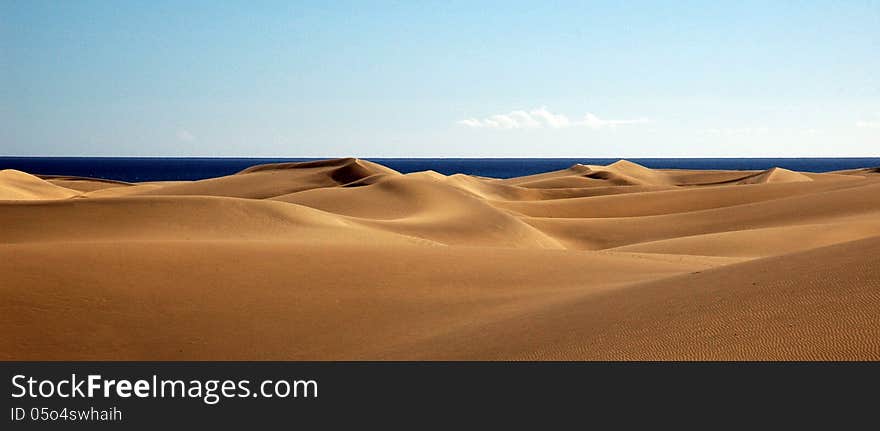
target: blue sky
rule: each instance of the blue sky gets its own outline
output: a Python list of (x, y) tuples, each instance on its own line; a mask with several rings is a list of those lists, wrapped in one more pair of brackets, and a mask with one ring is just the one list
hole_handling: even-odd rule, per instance
[(48, 2), (0, 0), (0, 155), (211, 156), (284, 157), (672, 157), (880, 156), (880, 1), (594, 2), (417, 2), (165, 1)]

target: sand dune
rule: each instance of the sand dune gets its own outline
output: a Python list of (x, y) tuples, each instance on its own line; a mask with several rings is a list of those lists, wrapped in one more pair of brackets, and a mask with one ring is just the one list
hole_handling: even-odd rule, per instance
[(751, 176), (746, 177), (737, 181), (738, 184), (754, 184), (777, 183), (805, 182), (812, 181), (812, 179), (804, 174), (780, 168), (772, 168)]
[(389, 357), (456, 359), (478, 357), (489, 359), (570, 360), (756, 360), (876, 360), (880, 354), (880, 315), (876, 311), (880, 305), (880, 239), (872, 238), (813, 250), (726, 266), (600, 292), (585, 292), (581, 298), (545, 305), (510, 317), (479, 323), (390, 352)]
[(498, 206), (515, 211), (520, 214), (535, 217), (570, 218), (625, 217), (678, 213), (733, 206), (777, 199), (797, 195), (849, 187), (856, 183), (848, 181), (805, 185), (779, 184), (769, 184), (759, 187), (745, 185), (736, 187), (702, 187), (698, 188), (686, 187), (668, 190), (640, 191), (633, 190), (629, 193), (579, 198), (546, 200), (526, 202), (497, 202)]
[(829, 174), (852, 175), (857, 175), (859, 176), (868, 175), (868, 176), (880, 174), (880, 167), (872, 167), (868, 168), (865, 168), (849, 170), (835, 171)]
[(133, 185), (126, 182), (110, 180), (80, 177), (62, 176), (41, 176), (41, 178), (52, 184), (77, 191), (82, 192), (90, 192), (99, 190)]
[(618, 186), (640, 185), (647, 186), (669, 186), (674, 184), (672, 179), (662, 171), (649, 169), (626, 160), (622, 160), (607, 166), (587, 165), (578, 164), (564, 170), (504, 180), (509, 184), (535, 188), (561, 188), (603, 186), (611, 185)]
[(408, 175), (384, 178), (374, 184), (358, 187), (311, 190), (284, 196), (278, 199), (358, 219), (361, 224), (378, 230), (389, 231), (439, 242), (450, 245), (486, 246), (490, 245), (533, 248), (563, 248), (558, 242), (516, 217), (489, 204), (463, 189), (448, 184), (432, 176), (412, 176)]
[(70, 242), (186, 240), (290, 240), (302, 242), (366, 242), (378, 245), (393, 243), (432, 243), (425, 240), (367, 228), (345, 218), (303, 206), (286, 204), (274, 201), (200, 196), (156, 196), (107, 199), (79, 199), (63, 201), (44, 201), (25, 204), (0, 204), (0, 225), (16, 228), (0, 231), (0, 243)]
[(10, 169), (0, 170), (0, 200), (35, 200), (64, 199), (79, 195), (78, 191), (53, 184), (40, 178), (20, 171)]
[(75, 177), (38, 177), (14, 170), (0, 170), (0, 313), (1, 359), (262, 359), (757, 359), (880, 359), (880, 260), (880, 175), (872, 168), (815, 175), (776, 168), (765, 171), (654, 170), (624, 160), (606, 166), (576, 165), (564, 170), (505, 180), (429, 171), (403, 174), (363, 159), (259, 165), (228, 176), (197, 181), (130, 183)]
[(145, 191), (140, 194), (151, 195), (188, 195), (221, 196), (257, 199), (268, 198), (310, 189), (336, 186), (362, 180), (370, 176), (379, 174), (390, 175), (400, 175), (395, 171), (370, 162), (354, 159), (339, 159), (326, 161), (297, 163), (285, 163), (256, 166), (230, 176), (190, 182), (181, 182)]
[(764, 257), (784, 254), (876, 236), (880, 236), (880, 218), (875, 215), (870, 217), (856, 218), (827, 223), (784, 226), (709, 233), (641, 243), (614, 248), (609, 250), (629, 251), (653, 253), (710, 256), (745, 257)]

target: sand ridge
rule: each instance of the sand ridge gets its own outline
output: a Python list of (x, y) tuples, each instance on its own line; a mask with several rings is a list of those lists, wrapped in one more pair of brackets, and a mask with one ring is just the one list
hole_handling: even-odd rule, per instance
[(12, 169), (0, 170), (0, 201), (5, 200), (38, 200), (65, 199), (78, 196), (80, 192), (44, 180), (36, 176)]
[(764, 171), (655, 170), (624, 160), (606, 166), (586, 165), (519, 178), (497, 179), (430, 171), (404, 174), (367, 160), (345, 159), (259, 165), (228, 176), (197, 181), (130, 183), (75, 177), (35, 176), (14, 170), (0, 170), (0, 336), (5, 342), (0, 359), (163, 360), (212, 359), (306, 360), (419, 359), (880, 359), (880, 322), (873, 311), (880, 307), (880, 176), (874, 168), (818, 174), (775, 168)]

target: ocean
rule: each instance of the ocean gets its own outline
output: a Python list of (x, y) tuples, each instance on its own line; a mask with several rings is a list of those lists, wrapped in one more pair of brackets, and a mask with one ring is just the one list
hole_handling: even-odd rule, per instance
[[(93, 177), (132, 182), (174, 180), (195, 180), (232, 174), (253, 165), (268, 163), (315, 160), (306, 158), (142, 158), (120, 157), (0, 157), (0, 169), (15, 169), (34, 174)], [(509, 178), (567, 168), (577, 163), (606, 165), (619, 159), (608, 158), (365, 158), (404, 173), (433, 170), (447, 175), (457, 173), (499, 178)], [(773, 167), (780, 167), (796, 171), (817, 172), (880, 166), (880, 157), (864, 158), (633, 158), (629, 160), (650, 168), (677, 169), (763, 170)]]

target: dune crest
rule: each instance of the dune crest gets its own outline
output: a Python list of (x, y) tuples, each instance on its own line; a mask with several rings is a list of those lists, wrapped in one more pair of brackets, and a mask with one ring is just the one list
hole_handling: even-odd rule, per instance
[(814, 181), (809, 177), (800, 173), (781, 168), (775, 167), (759, 173), (742, 179), (737, 182), (739, 184), (755, 184), (776, 183), (805, 182)]
[(65, 199), (80, 195), (78, 191), (59, 186), (51, 183), (38, 177), (17, 170), (9, 169), (0, 170), (0, 200), (32, 200)]
[(880, 284), (880, 176), (874, 168), (815, 174), (773, 168), (765, 171), (655, 170), (624, 160), (604, 166), (577, 164), (566, 169), (515, 178), (497, 179), (429, 171), (403, 174), (364, 159), (340, 159), (258, 165), (231, 175), (203, 180), (126, 183), (76, 177), (39, 177), (13, 170), (0, 171), (0, 335), (0, 360), (300, 360), (525, 359), (536, 360), (629, 359), (880, 360)]
[(347, 183), (376, 174), (399, 174), (399, 172), (376, 163), (364, 160), (353, 158), (341, 158), (339, 159), (319, 160), (315, 161), (278, 163), (257, 165), (247, 168), (237, 173), (236, 175), (258, 172), (274, 171), (279, 170), (294, 170), (323, 169), (327, 171), (329, 176), (340, 183)]
[(176, 182), (166, 185), (153, 183), (158, 186), (137, 194), (146, 195), (198, 195), (219, 196), (256, 199), (265, 199), (311, 189), (341, 186), (358, 182), (370, 177), (380, 175), (400, 175), (398, 172), (371, 162), (352, 158), (317, 161), (282, 163), (258, 165), (228, 176), (189, 182)]
[(605, 174), (605, 173), (618, 176), (622, 181), (626, 181), (632, 185), (671, 185), (675, 183), (663, 172), (651, 169), (635, 163), (625, 160), (620, 160), (603, 168), (601, 167), (593, 168), (594, 172)]

